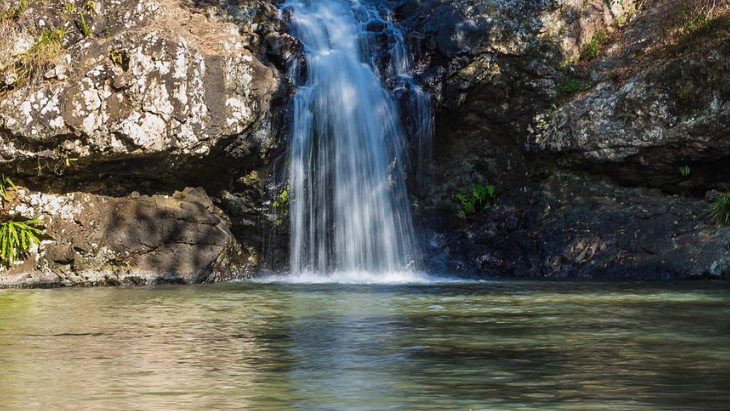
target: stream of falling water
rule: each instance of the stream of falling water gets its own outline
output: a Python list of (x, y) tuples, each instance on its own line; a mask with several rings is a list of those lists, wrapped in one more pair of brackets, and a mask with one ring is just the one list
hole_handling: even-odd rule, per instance
[[(430, 97), (420, 89), (409, 76), (410, 64), (401, 34), (387, 16), (383, 16), (375, 5), (349, 0), (289, 0), (281, 8), (288, 16), (292, 35), (300, 40), (304, 47), (306, 67), (292, 66), (290, 74), (298, 86), (293, 105), (295, 114), (290, 151), (289, 169), (291, 234), (290, 252), (291, 270), (294, 275), (346, 275), (351, 281), (361, 276), (368, 281), (379, 274), (386, 278), (393, 273), (412, 274), (419, 254), (406, 185), (406, 173), (416, 174), (409, 158), (409, 143), (415, 147), (414, 164), (420, 168), (427, 162), (432, 132)], [(407, 112), (402, 119), (398, 107), (405, 107)], [(391, 84), (391, 92), (383, 83)]]

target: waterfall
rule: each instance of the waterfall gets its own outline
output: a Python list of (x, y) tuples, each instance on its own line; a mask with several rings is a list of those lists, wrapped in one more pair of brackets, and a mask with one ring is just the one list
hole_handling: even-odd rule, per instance
[[(401, 35), (387, 16), (383, 17), (375, 5), (349, 0), (289, 0), (281, 7), (289, 19), (291, 34), (303, 43), (306, 66), (295, 64), (290, 68), (290, 76), (297, 86), (294, 102), (294, 119), (290, 146), (289, 171), (290, 260), (292, 273), (364, 272), (377, 273), (412, 271), (418, 258), (417, 244), (406, 185), (406, 176), (412, 175), (413, 166), (409, 161), (409, 144), (415, 145), (417, 167), (422, 166), (430, 144), (432, 122), (429, 96), (419, 89), (409, 76), (410, 64)], [(405, 93), (409, 115), (405, 122), (399, 114), (396, 96)], [(383, 85), (390, 81), (392, 92)]]

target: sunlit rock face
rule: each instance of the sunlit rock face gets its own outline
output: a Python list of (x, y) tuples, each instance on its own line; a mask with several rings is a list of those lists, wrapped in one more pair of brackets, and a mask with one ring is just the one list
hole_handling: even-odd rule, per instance
[[(3, 212), (29, 218), (39, 217), (46, 228), (47, 240), (24, 265), (0, 268), (0, 277), (13, 276), (6, 284), (55, 285), (172, 282), (197, 282), (248, 275), (261, 263), (259, 242), (265, 219), (264, 184), (269, 165), (269, 153), (276, 153), (285, 131), (279, 126), (285, 123), (287, 86), (279, 69), (267, 60), (275, 59), (283, 65), (294, 43), (270, 51), (266, 40), (277, 37), (282, 25), (272, 4), (256, 0), (237, 2), (199, 2), (191, 0), (125, 0), (110, 2), (69, 2), (33, 3), (18, 22), (19, 53), (27, 52), (37, 39), (31, 34), (63, 26), (62, 54), (24, 85), (0, 95), (0, 157), (8, 169), (3, 172), (19, 185), (29, 187), (14, 209), (3, 203)], [(217, 203), (203, 208), (197, 200), (169, 200), (177, 190), (205, 186), (203, 203)], [(73, 218), (62, 223), (52, 207), (57, 203), (75, 209)], [(262, 177), (241, 183), (242, 177), (259, 172)], [(89, 32), (84, 34), (79, 21), (82, 13)]]
[[(561, 107), (542, 117), (543, 121), (529, 137), (529, 145), (534, 152), (558, 155), (560, 165), (566, 168), (592, 170), (632, 186), (651, 186), (670, 192), (691, 193), (699, 196), (730, 181), (730, 87), (729, 13), (719, 14), (711, 33), (651, 35), (662, 21), (666, 32), (678, 31), (678, 18), (668, 2), (657, 2), (654, 7), (643, 11), (617, 35), (615, 43), (587, 67), (586, 80), (592, 84)], [(687, 166), (690, 174), (684, 175), (678, 170)]]
[[(188, 1), (143, 1), (113, 2), (97, 8), (93, 28), (100, 32), (98, 36), (74, 38), (72, 28), (64, 43), (67, 53), (42, 81), (12, 92), (0, 101), (0, 125), (3, 135), (0, 153), (5, 160), (20, 164), (29, 163), (52, 152), (53, 159), (75, 158), (77, 167), (110, 160), (155, 158), (164, 163), (167, 171), (181, 166), (193, 159), (205, 158), (227, 139), (238, 135), (241, 144), (252, 146), (264, 144), (250, 135), (240, 136), (269, 111), (271, 99), (279, 86), (278, 72), (260, 62), (251, 50), (247, 37), (240, 35), (238, 24), (207, 18)], [(36, 11), (48, 21), (59, 17), (50, 9)]]

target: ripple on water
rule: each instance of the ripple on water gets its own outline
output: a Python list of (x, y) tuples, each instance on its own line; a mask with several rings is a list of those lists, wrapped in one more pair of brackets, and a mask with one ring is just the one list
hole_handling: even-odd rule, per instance
[[(142, 409), (149, 411), (270, 410), (407, 410), (411, 411), (492, 410), (610, 411), (707, 410), (727, 411), (730, 400), (730, 286), (723, 283), (681, 283), (667, 284), (520, 282), (444, 282), (436, 277), (427, 277), (431, 282), (411, 282), (367, 285), (360, 281), (339, 286), (331, 277), (315, 286), (292, 283), (259, 283), (65, 290), (12, 290), (0, 294), (0, 410), (119, 411)], [(424, 279), (405, 275), (401, 280)]]

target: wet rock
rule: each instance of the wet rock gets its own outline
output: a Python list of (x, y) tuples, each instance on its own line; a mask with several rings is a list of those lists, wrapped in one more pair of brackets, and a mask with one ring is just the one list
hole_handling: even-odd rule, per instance
[(293, 59), (301, 52), (303, 47), (299, 41), (287, 33), (282, 34), (277, 32), (273, 32), (266, 36), (267, 46), (267, 56), (271, 61), (283, 70), (285, 70)]

